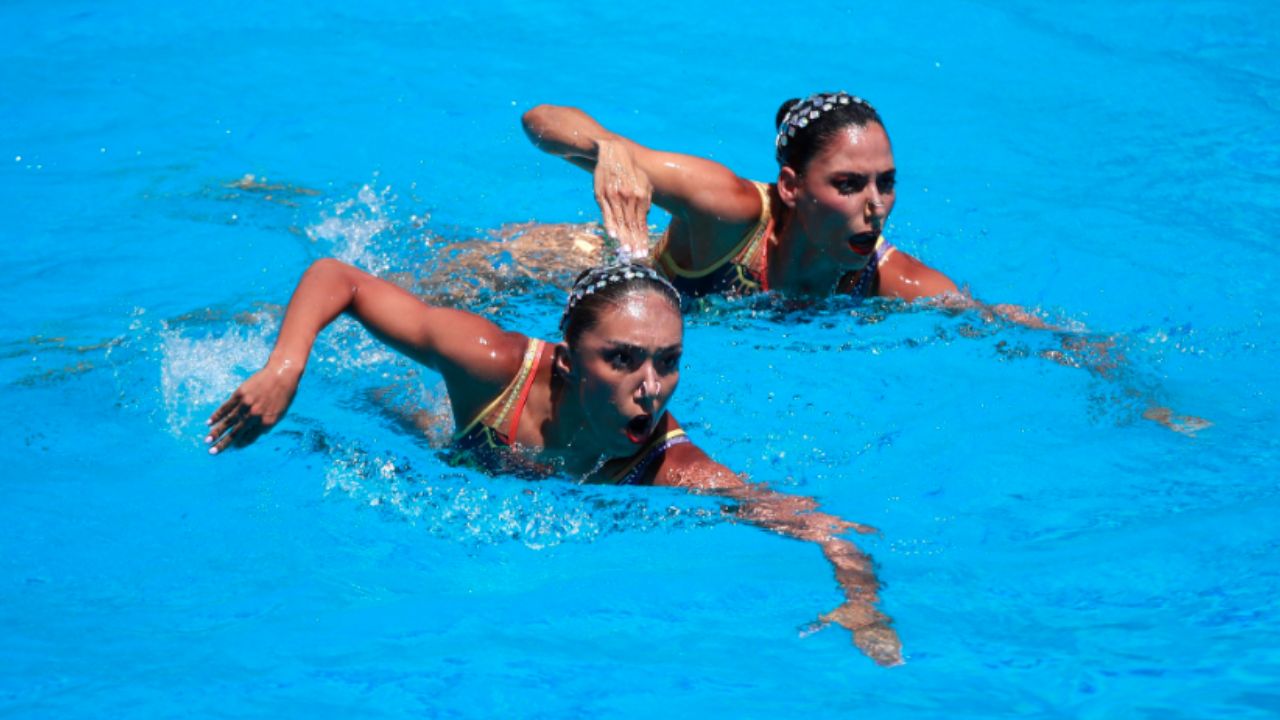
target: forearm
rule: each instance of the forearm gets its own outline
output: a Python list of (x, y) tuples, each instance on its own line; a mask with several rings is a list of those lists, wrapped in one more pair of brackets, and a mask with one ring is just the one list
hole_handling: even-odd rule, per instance
[(1000, 319), (1033, 329), (1063, 332), (1067, 329), (1051, 325), (1018, 305), (1008, 304), (989, 305), (961, 292), (957, 291), (936, 296), (932, 301), (937, 306), (953, 312), (976, 311), (988, 322)]
[(761, 486), (744, 485), (738, 488), (721, 489), (719, 493), (739, 501), (738, 516), (761, 527), (783, 535), (817, 544), (830, 564), (845, 599), (835, 610), (823, 616), (823, 621), (837, 623), (852, 632), (855, 645), (879, 664), (888, 666), (901, 663), (901, 643), (891, 627), (891, 619), (876, 608), (880, 586), (871, 559), (850, 542), (835, 536), (841, 531), (852, 528), (865, 533), (873, 530), (816, 510), (817, 504), (809, 498), (781, 495)]
[(590, 166), (594, 164), (598, 156), (598, 146), (603, 141), (622, 139), (607, 130), (590, 116), (576, 108), (544, 104), (535, 107), (525, 113), (522, 119), (524, 130), (533, 144), (545, 152)]
[(302, 276), (288, 304), (283, 322), (267, 366), (279, 370), (294, 369), (300, 374), (304, 369), (317, 336), (331, 322), (350, 307), (356, 295), (356, 285), (352, 280), (349, 266), (332, 259), (322, 259), (312, 264)]

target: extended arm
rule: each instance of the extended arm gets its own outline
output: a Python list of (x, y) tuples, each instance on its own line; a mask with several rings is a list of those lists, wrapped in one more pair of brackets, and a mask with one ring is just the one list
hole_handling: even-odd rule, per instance
[[(1104, 379), (1123, 382), (1121, 372), (1124, 358), (1116, 353), (1111, 339), (1092, 339), (1080, 330), (1050, 324), (1020, 306), (1012, 304), (986, 304), (959, 290), (948, 277), (898, 249), (880, 266), (881, 295), (912, 301), (923, 300), (950, 312), (977, 311), (986, 322), (1001, 320), (1032, 329), (1049, 331), (1059, 335), (1060, 349), (1045, 351), (1043, 356), (1061, 365), (1086, 369)], [(1143, 397), (1148, 406), (1142, 416), (1176, 432), (1191, 435), (1213, 424), (1202, 418), (1176, 413), (1136, 389), (1125, 388), (1127, 394)]]
[[(718, 163), (698, 157), (652, 150), (606, 129), (586, 113), (575, 108), (541, 104), (523, 115), (524, 130), (535, 146), (593, 173), (596, 199), (601, 208), (606, 231), (634, 251), (648, 250), (647, 214), (651, 200), (689, 225), (696, 237), (708, 238), (711, 245), (718, 245), (722, 234), (731, 248), (760, 216), (760, 197), (752, 184)], [(707, 248), (712, 255), (718, 248)]]
[(821, 617), (822, 622), (834, 622), (851, 631), (855, 645), (880, 665), (888, 666), (902, 664), (901, 641), (891, 626), (892, 620), (877, 609), (879, 585), (871, 559), (851, 542), (837, 535), (851, 529), (861, 533), (873, 533), (872, 529), (817, 510), (817, 503), (810, 498), (779, 493), (762, 484), (746, 482), (692, 446), (685, 446), (686, 450), (673, 462), (674, 468), (664, 467), (657, 482), (682, 486), (696, 493), (717, 495), (736, 501), (736, 517), (771, 531), (818, 545), (832, 567), (845, 599), (837, 608)]
[(210, 432), (206, 438), (214, 454), (227, 448), (248, 445), (279, 422), (291, 404), (317, 335), (340, 315), (348, 312), (381, 340), (411, 358), (442, 373), (456, 405), (468, 406), (473, 395), (481, 398), (510, 378), (512, 350), (518, 353), (524, 344), (483, 318), (469, 313), (426, 305), (401, 288), (336, 260), (318, 260), (304, 273), (288, 305), (277, 340), (265, 367), (244, 382), (209, 419)]

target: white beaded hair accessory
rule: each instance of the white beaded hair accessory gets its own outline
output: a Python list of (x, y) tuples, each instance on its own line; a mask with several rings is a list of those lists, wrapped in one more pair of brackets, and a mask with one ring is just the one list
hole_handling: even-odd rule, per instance
[(629, 262), (622, 262), (593, 268), (585, 272), (575, 284), (569, 294), (566, 307), (560, 322), (560, 328), (563, 332), (576, 305), (586, 297), (594, 294), (613, 284), (637, 278), (643, 278), (656, 282), (666, 289), (678, 305), (681, 299), (678, 290), (662, 275), (651, 267)]
[(775, 143), (777, 159), (780, 165), (784, 163), (784, 150), (797, 133), (819, 118), (822, 114), (839, 106), (845, 106), (853, 104), (860, 105), (870, 109), (870, 104), (862, 98), (841, 91), (834, 93), (817, 93), (795, 104), (784, 116), (779, 128)]
[(630, 246), (624, 244), (617, 247), (614, 254), (616, 264), (630, 264), (635, 262), (640, 259), (639, 253), (634, 252)]

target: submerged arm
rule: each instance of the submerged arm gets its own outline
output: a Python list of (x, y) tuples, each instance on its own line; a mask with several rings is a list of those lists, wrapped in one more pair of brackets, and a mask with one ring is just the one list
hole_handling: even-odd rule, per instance
[(675, 469), (664, 468), (658, 479), (658, 483), (678, 485), (696, 493), (725, 497), (737, 503), (736, 516), (745, 521), (782, 535), (818, 545), (832, 567), (845, 599), (837, 608), (821, 616), (821, 622), (835, 622), (852, 632), (854, 645), (880, 665), (889, 666), (902, 664), (901, 641), (891, 626), (892, 620), (876, 608), (880, 586), (871, 558), (838, 534), (851, 529), (861, 533), (873, 533), (872, 529), (817, 510), (818, 504), (810, 498), (779, 493), (762, 484), (748, 482), (708, 458), (699, 449), (689, 447)]
[[(1060, 349), (1045, 351), (1043, 356), (1061, 365), (1085, 369), (1104, 379), (1116, 381), (1125, 359), (1114, 352), (1114, 343), (1109, 339), (1091, 339), (1079, 330), (1051, 324), (1018, 305), (984, 303), (959, 290), (950, 279), (899, 249), (880, 266), (882, 295), (909, 301), (924, 300), (939, 308), (952, 312), (977, 311), (986, 322), (1005, 321), (1032, 329), (1053, 332), (1059, 336)], [(1158, 404), (1152, 397), (1142, 397), (1147, 406), (1142, 416), (1176, 432), (1190, 435), (1212, 424), (1208, 421), (1194, 416), (1176, 414), (1169, 408)], [(1127, 387), (1125, 393), (1138, 397), (1144, 394)]]

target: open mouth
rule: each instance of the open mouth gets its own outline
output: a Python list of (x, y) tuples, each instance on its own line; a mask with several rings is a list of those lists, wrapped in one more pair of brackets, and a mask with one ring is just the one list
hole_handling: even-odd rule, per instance
[(873, 252), (879, 236), (878, 232), (869, 231), (851, 235), (848, 240), (849, 245), (852, 251), (863, 256), (868, 256)]
[(652, 420), (652, 416), (648, 414), (642, 414), (631, 419), (626, 425), (625, 432), (629, 440), (634, 443), (638, 444), (646, 440), (649, 434)]

